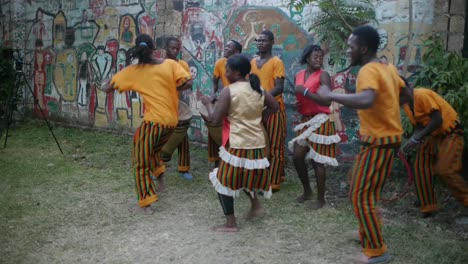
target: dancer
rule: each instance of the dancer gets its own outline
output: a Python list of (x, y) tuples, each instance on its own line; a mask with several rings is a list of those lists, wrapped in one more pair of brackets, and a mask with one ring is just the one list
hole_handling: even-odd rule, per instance
[(145, 107), (144, 120), (135, 133), (133, 143), (132, 156), (134, 177), (139, 208), (134, 209), (137, 213), (152, 214), (153, 210), (150, 205), (158, 199), (154, 183), (150, 177), (152, 173), (156, 175), (162, 164), (159, 157), (161, 149), (168, 139), (178, 121), (178, 101), (177, 91), (188, 89), (192, 86), (191, 76), (177, 63), (171, 60), (154, 59), (152, 53), (155, 47), (151, 37), (145, 34), (141, 34), (136, 38), (134, 51), (131, 55), (131, 59), (138, 59), (138, 64), (129, 66), (114, 75), (111, 81), (107, 80), (103, 82), (101, 89), (109, 94), (116, 88), (119, 92), (132, 91), (138, 92), (142, 96)]
[[(238, 42), (234, 40), (230, 40), (224, 47), (224, 58), (219, 59), (215, 64), (213, 75), (213, 94), (217, 94), (219, 90), (219, 82), (221, 79), (222, 87), (223, 88), (227, 87), (230, 84), (225, 75), (226, 71), (226, 67), (227, 59), (233, 55), (240, 54), (242, 51), (242, 45)], [(215, 167), (219, 166), (219, 146), (213, 139), (210, 131), (208, 131), (208, 160), (215, 163)]]
[(400, 145), (403, 131), (401, 124), (399, 104), (400, 89), (406, 85), (399, 76), (396, 67), (390, 64), (380, 62), (376, 55), (380, 39), (378, 32), (370, 26), (361, 26), (354, 29), (348, 40), (348, 47), (347, 52), (350, 56), (351, 65), (361, 65), (357, 77), (355, 94), (342, 94), (332, 93), (327, 87), (321, 86), (317, 93), (326, 101), (331, 100), (357, 110), (360, 123), (361, 148), (356, 158), (352, 173), (350, 196), (354, 212), (359, 222), (359, 230), (363, 253), (351, 258), (352, 261), (360, 263), (383, 263), (389, 261), (390, 256), (387, 252), (387, 247), (383, 240), (381, 229), (381, 222), (377, 212), (376, 203), (380, 200), (380, 196), (383, 185), (391, 170), (395, 154)]
[(411, 123), (415, 126), (415, 130), (412, 136), (402, 148), (404, 152), (416, 151), (416, 155), (414, 165), (416, 193), (420, 203), (423, 217), (431, 216), (439, 210), (434, 190), (433, 181), (434, 174), (438, 175), (464, 207), (462, 214), (454, 220), (458, 223), (468, 224), (468, 187), (461, 175), (463, 150), (464, 146), (464, 130), (459, 118), (458, 113), (440, 96), (435, 92), (429, 89), (421, 88), (411, 89), (406, 87), (400, 95), (400, 102), (403, 106), (404, 111)]
[(274, 42), (274, 35), (270, 30), (265, 30), (257, 38), (258, 57), (251, 59), (252, 73), (257, 75), (260, 79), (261, 85), (268, 92), (275, 97), (279, 104), (280, 108), (278, 112), (270, 116), (266, 123), (266, 127), (270, 149), (270, 168), (269, 170), (273, 191), (279, 191), (281, 182), (285, 181), (285, 158), (284, 154), (286, 135), (286, 114), (283, 96), (285, 73), (284, 65), (280, 58), (272, 55), (272, 49)]
[(202, 97), (202, 101), (207, 107), (209, 117), (215, 122), (219, 123), (223, 122), (223, 137), (220, 149), (220, 156), (221, 160), (219, 168), (215, 168), (209, 177), (219, 197), (226, 219), (226, 224), (214, 228), (215, 231), (228, 232), (234, 232), (238, 230), (234, 213), (234, 205), (233, 198), (238, 196), (243, 190), (247, 193), (251, 203), (251, 209), (248, 215), (249, 218), (264, 215), (264, 210), (259, 201), (257, 195), (262, 193), (266, 198), (270, 198), (272, 194), (268, 170), (269, 163), (265, 155), (265, 141), (262, 124), (262, 116), (278, 111), (278, 105), (273, 96), (261, 89), (258, 77), (251, 73), (251, 66), (248, 59), (242, 55), (234, 55), (227, 60), (226, 71), (226, 76), (230, 84), (228, 89), (223, 89), (220, 94), (218, 103), (213, 107), (212, 97), (207, 96)]
[[(190, 180), (194, 179), (190, 171), (190, 151), (188, 134), (186, 133), (181, 143), (177, 146), (178, 152), (178, 167), (179, 175), (185, 179)], [(178, 58), (181, 48), (181, 43), (179, 39), (175, 37), (169, 37), (166, 41), (166, 59), (174, 60), (178, 62), (183, 69), (190, 73), (190, 71), (188, 63)], [(164, 162), (168, 162), (171, 160), (171, 156), (161, 155), (161, 157)], [(179, 101), (181, 96), (182, 92), (179, 92)]]
[(317, 185), (317, 199), (312, 205), (312, 209), (317, 209), (322, 208), (325, 204), (325, 193), (326, 171), (325, 165), (337, 166), (339, 162), (335, 159), (336, 153), (336, 143), (340, 142), (340, 137), (335, 132), (334, 122), (329, 121), (330, 110), (328, 101), (327, 103), (315, 93), (321, 85), (329, 88), (331, 84), (329, 73), (321, 69), (323, 62), (323, 52), (319, 45), (309, 45), (304, 50), (301, 59), (301, 63), (307, 65), (307, 69), (300, 71), (296, 76), (295, 85), (295, 90), (298, 103), (298, 112), (302, 115), (300, 124), (295, 127), (296, 137), (289, 142), (289, 148), (293, 153), (293, 159), (295, 167), (304, 189), (304, 193), (296, 199), (299, 204), (312, 199), (312, 191), (309, 180), (307, 167), (305, 160), (311, 160), (314, 167)]

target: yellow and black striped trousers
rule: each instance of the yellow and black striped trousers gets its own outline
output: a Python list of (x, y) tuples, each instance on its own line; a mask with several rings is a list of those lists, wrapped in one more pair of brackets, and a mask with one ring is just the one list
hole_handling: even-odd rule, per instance
[(268, 120), (266, 130), (269, 138), (270, 154), (269, 160), (270, 164), (269, 172), (271, 181), (271, 186), (273, 190), (280, 190), (280, 184), (284, 181), (285, 177), (285, 152), (286, 130), (286, 111), (280, 111), (271, 115)]
[(429, 137), (420, 144), (416, 152), (414, 167), (416, 193), (421, 205), (421, 213), (429, 213), (438, 211), (436, 195), (434, 191), (434, 174), (437, 174), (444, 183), (445, 183), (452, 193), (465, 207), (468, 206), (468, 187), (460, 173), (462, 169), (462, 159), (464, 144), (463, 134), (451, 133), (445, 136), (433, 137)]
[(188, 134), (186, 134), (183, 140), (178, 146), (178, 171), (181, 172), (188, 172), (190, 169), (190, 154), (189, 141)]
[(359, 230), (363, 252), (367, 256), (372, 257), (379, 256), (385, 253), (387, 249), (382, 237), (380, 216), (377, 210), (376, 205), (380, 198), (381, 193), (385, 180), (391, 172), (395, 154), (399, 144), (394, 144), (390, 145), (367, 145), (361, 146), (360, 150), (356, 157), (355, 163), (352, 172), (350, 195), (350, 199), (352, 203), (354, 213), (358, 220), (359, 224)]
[(136, 131), (133, 139), (132, 160), (136, 191), (138, 202), (140, 207), (145, 207), (158, 200), (158, 197), (155, 190), (155, 185), (151, 178), (151, 174), (155, 175), (164, 167), (160, 157), (160, 151), (169, 138), (174, 128), (161, 125), (150, 122), (144, 121)]
[(219, 153), (219, 146), (212, 137), (210, 133), (210, 131), (208, 131), (208, 140), (207, 144), (208, 150), (208, 161), (211, 162), (215, 162), (220, 160)]

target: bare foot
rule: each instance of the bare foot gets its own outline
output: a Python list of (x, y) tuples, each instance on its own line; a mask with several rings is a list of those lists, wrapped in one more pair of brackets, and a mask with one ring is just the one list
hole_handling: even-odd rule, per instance
[(155, 181), (156, 185), (156, 191), (159, 192), (164, 192), (166, 188), (163, 176), (162, 175), (158, 177), (157, 177)]
[(245, 220), (251, 220), (255, 218), (259, 218), (263, 217), (267, 214), (267, 210), (262, 207), (254, 210), (250, 210), (247, 214), (245, 218), (247, 219)]
[(228, 226), (227, 224), (223, 224), (223, 225), (216, 226), (212, 228), (213, 231), (218, 232), (238, 232), (239, 230), (240, 229), (236, 226), (238, 225), (232, 226)]
[(301, 195), (294, 200), (298, 203), (303, 203), (308, 200), (311, 200), (312, 198), (312, 194), (308, 195), (303, 194)]
[(326, 204), (325, 201), (322, 201), (316, 200), (314, 201), (313, 201), (309, 207), (309, 208), (313, 210), (317, 210), (323, 208), (325, 205)]
[(152, 206), (143, 207), (143, 208), (137, 205), (133, 205), (128, 209), (130, 213), (144, 215), (150, 215), (154, 213), (154, 210), (150, 207)]

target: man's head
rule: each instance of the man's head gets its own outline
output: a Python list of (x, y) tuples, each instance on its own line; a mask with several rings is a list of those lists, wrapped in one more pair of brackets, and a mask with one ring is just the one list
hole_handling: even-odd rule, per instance
[(354, 29), (347, 42), (348, 46), (347, 53), (350, 58), (351, 64), (353, 66), (362, 64), (364, 58), (368, 58), (373, 57), (376, 55), (380, 42), (380, 37), (376, 29), (370, 26), (359, 26)]
[(410, 103), (412, 100), (412, 89), (410, 84), (407, 79), (402, 76), (399, 77), (404, 81), (405, 85), (405, 87), (402, 87), (400, 91), (399, 100), (400, 105), (402, 105)]
[(261, 33), (257, 38), (256, 40), (257, 44), (257, 48), (259, 52), (260, 53), (264, 53), (271, 52), (274, 42), (274, 35), (271, 31), (267, 30), (265, 30), (261, 32)]
[(231, 56), (236, 54), (240, 54), (242, 51), (242, 45), (238, 42), (234, 40), (231, 40), (225, 45), (224, 50), (224, 56), (225, 58), (229, 58)]
[(181, 43), (179, 39), (175, 37), (168, 37), (166, 41), (166, 58), (168, 59), (177, 60), (177, 56), (179, 55), (181, 48)]

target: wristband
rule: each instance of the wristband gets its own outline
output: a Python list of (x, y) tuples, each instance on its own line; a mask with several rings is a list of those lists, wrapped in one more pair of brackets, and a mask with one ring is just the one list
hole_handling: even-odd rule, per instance
[(309, 89), (310, 88), (306, 88), (304, 91), (304, 94), (302, 95), (307, 96)]
[(420, 140), (416, 140), (413, 135), (410, 139), (412, 142), (418, 144), (422, 142)]

